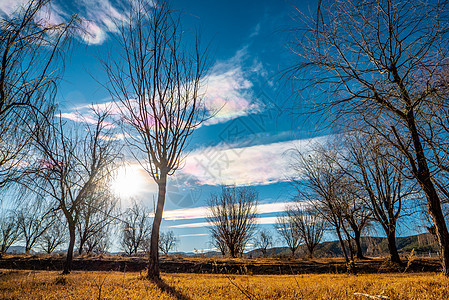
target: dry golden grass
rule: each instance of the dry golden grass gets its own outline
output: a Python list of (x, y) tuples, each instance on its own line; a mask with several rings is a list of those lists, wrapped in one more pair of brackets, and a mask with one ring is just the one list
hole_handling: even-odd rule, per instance
[(0, 299), (160, 299), (316, 299), (370, 299), (368, 296), (378, 296), (372, 299), (449, 299), (449, 279), (434, 273), (392, 274), (350, 275), (338, 274), (300, 275), (243, 275), (185, 274), (162, 274), (163, 283), (156, 283), (140, 279), (140, 273), (100, 272), (75, 272), (64, 277), (53, 271), (22, 271), (0, 270)]

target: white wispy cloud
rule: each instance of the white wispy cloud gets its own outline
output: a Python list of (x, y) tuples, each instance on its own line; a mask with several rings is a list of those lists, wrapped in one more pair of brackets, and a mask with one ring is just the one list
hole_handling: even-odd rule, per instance
[(179, 237), (194, 237), (203, 236), (207, 236), (210, 234), (204, 233), (200, 233), (198, 234), (189, 234), (179, 235)]
[[(204, 104), (206, 109), (211, 117), (201, 125), (207, 126), (225, 122), (240, 117), (263, 112), (265, 108), (265, 104), (255, 96), (253, 89), (253, 80), (257, 80), (258, 76), (265, 76), (266, 72), (261, 62), (254, 60), (249, 62), (249, 57), (246, 47), (237, 51), (234, 56), (224, 61), (219, 61), (214, 64), (210, 72), (205, 79), (206, 84), (202, 88), (201, 93), (204, 97)], [(115, 118), (119, 118), (120, 114), (128, 110), (120, 103), (106, 99), (101, 102), (95, 104), (81, 105), (70, 111), (76, 111), (86, 115), (92, 114), (92, 108), (101, 111), (107, 109)], [(91, 34), (85, 38), (99, 42), (105, 38), (104, 33), (98, 25), (98, 23), (89, 23), (91, 28)]]
[[(125, 20), (126, 10), (119, 2), (112, 3), (110, 0), (77, 0), (72, 2), (70, 7), (62, 0), (55, 0), (41, 10), (37, 17), (41, 21), (49, 25), (53, 25), (62, 23), (67, 20), (71, 15), (76, 14), (81, 21), (80, 26), (82, 30), (78, 31), (81, 40), (90, 44), (101, 44), (107, 39), (108, 33), (117, 32), (116, 23)], [(25, 7), (30, 2), (27, 0), (0, 0), (0, 10), (2, 14), (10, 17), (17, 12), (20, 7)]]
[[(198, 223), (193, 223), (181, 224), (169, 226), (171, 228), (194, 228), (207, 227), (211, 226), (211, 224), (207, 222), (196, 222)], [(277, 217), (258, 217), (260, 218), (256, 218), (256, 220), (257, 224), (266, 225), (275, 224), (277, 220)]]
[[(73, 112), (69, 112), (71, 113), (60, 113), (58, 116), (65, 119), (68, 119), (75, 122), (79, 122), (96, 125), (98, 121), (94, 118), (93, 114), (91, 115), (83, 115), (79, 113)], [(102, 123), (105, 129), (106, 128), (115, 128), (115, 125), (112, 123), (107, 121), (103, 121)]]
[[(207, 217), (208, 213), (208, 206), (203, 206), (201, 207), (182, 209), (170, 210), (164, 211), (164, 216), (163, 216), (165, 220), (179, 220), (194, 219), (203, 218)], [(284, 211), (286, 206), (293, 205), (297, 202), (276, 202), (272, 203), (260, 204), (257, 207), (257, 211), (259, 214), (280, 212)]]
[(291, 178), (299, 178), (300, 174), (298, 174), (291, 168), (292, 158), (292, 149), (297, 149), (303, 152), (310, 151), (315, 144), (325, 142), (327, 136), (308, 139), (303, 139), (237, 148), (233, 148), (223, 144), (211, 147), (202, 148), (192, 152), (186, 158), (185, 165), (180, 171), (185, 176), (189, 176), (195, 178), (200, 185), (230, 185), (235, 184), (240, 186), (247, 185), (262, 185), (285, 181)]
[(261, 112), (265, 106), (254, 96), (252, 78), (258, 76), (260, 62), (254, 61), (248, 64), (248, 53), (245, 47), (236, 52), (234, 56), (227, 60), (217, 62), (212, 68), (210, 73), (207, 78), (207, 86), (204, 91), (206, 108), (212, 113), (215, 112), (212, 118), (207, 121), (204, 125), (211, 125), (228, 121), (235, 118)]
[(85, 42), (93, 44), (100, 44), (104, 42), (110, 32), (117, 32), (117, 23), (125, 20), (127, 11), (118, 4), (120, 3), (113, 3), (108, 0), (79, 0), (75, 2), (80, 14), (80, 15), (84, 21), (82, 25), (85, 31), (82, 37)]

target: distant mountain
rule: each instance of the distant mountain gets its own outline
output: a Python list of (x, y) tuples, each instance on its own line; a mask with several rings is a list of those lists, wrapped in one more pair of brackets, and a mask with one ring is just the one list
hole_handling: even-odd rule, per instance
[(13, 246), (9, 247), (9, 248), (7, 252), (8, 253), (20, 254), (25, 253), (25, 247), (23, 246)]
[[(435, 238), (430, 233), (426, 233), (417, 235), (405, 237), (397, 237), (396, 242), (399, 254), (409, 254), (413, 248), (416, 255), (429, 255), (434, 256), (438, 250), (438, 244)], [(361, 242), (364, 254), (368, 256), (376, 256), (389, 255), (387, 238), (380, 237), (362, 237)], [(331, 241), (329, 242), (324, 242), (318, 245), (314, 253), (314, 256), (319, 257), (334, 257), (343, 256), (339, 241)], [(269, 256), (290, 255), (291, 253), (288, 247), (275, 247), (267, 250), (267, 255)], [(246, 256), (251, 256), (255, 257), (263, 255), (260, 250), (253, 250), (243, 254)], [(307, 252), (305, 245), (301, 245), (297, 252), (297, 256), (305, 255)]]

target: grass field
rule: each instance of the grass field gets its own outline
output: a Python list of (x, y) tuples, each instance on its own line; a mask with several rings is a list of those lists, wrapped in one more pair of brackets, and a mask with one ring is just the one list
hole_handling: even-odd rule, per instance
[(344, 275), (342, 274), (282, 275), (228, 275), (206, 274), (163, 274), (161, 282), (156, 283), (141, 279), (140, 273), (107, 272), (93, 271), (87, 272), (75, 271), (63, 278), (57, 271), (48, 271), (0, 270), (0, 299), (7, 299), (225, 299), (229, 300), (234, 299), (449, 299), (449, 279), (435, 273)]

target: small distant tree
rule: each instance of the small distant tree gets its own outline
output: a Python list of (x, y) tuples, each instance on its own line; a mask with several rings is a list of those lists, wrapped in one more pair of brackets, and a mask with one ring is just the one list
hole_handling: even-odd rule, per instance
[(38, 243), (41, 249), (45, 251), (48, 255), (52, 253), (60, 246), (67, 242), (67, 231), (65, 223), (61, 219), (62, 217), (60, 213), (56, 213), (52, 217), (55, 221), (45, 231), (42, 235)]
[[(117, 200), (112, 194), (108, 187), (103, 187), (87, 196), (84, 202), (83, 208), (80, 212), (79, 220), (77, 225), (77, 229), (79, 237), (78, 243), (79, 243), (78, 253), (82, 254), (83, 250), (89, 252), (93, 250), (108, 233), (104, 229), (108, 227), (111, 223), (117, 220), (116, 209)], [(88, 247), (84, 247), (86, 243), (90, 243)]]
[(221, 194), (212, 194), (208, 204), (209, 211), (207, 219), (210, 225), (210, 230), (216, 245), (219, 245), (222, 252), (226, 251), (231, 257), (236, 257), (243, 252), (247, 243), (255, 233), (256, 225), (258, 194), (253, 188), (246, 187), (238, 188), (235, 186), (228, 187), (222, 187)]
[(110, 230), (112, 225), (113, 224), (109, 223), (103, 227), (99, 230), (98, 230), (86, 240), (85, 244), (85, 248), (86, 254), (106, 254), (111, 244), (110, 237)]
[(256, 235), (254, 241), (254, 246), (261, 251), (264, 257), (267, 257), (267, 249), (273, 245), (273, 240), (272, 233), (268, 230), (260, 230)]
[(19, 239), (21, 235), (21, 231), (19, 230), (19, 226), (16, 214), (12, 211), (8, 210), (1, 211), (0, 226), (0, 257), (7, 252), (14, 242), (15, 242)]
[(283, 240), (287, 245), (291, 252), (292, 256), (295, 256), (295, 254), (300, 245), (303, 240), (300, 231), (296, 225), (295, 220), (294, 208), (291, 207), (287, 207), (283, 215), (277, 217), (275, 225), (276, 230)]
[(168, 255), (168, 253), (176, 248), (178, 240), (175, 236), (173, 231), (169, 231), (167, 232), (163, 232), (160, 234), (159, 247), (160, 251), (165, 255)]
[(53, 209), (46, 200), (38, 196), (32, 201), (23, 201), (23, 203), (16, 212), (18, 225), (21, 235), (21, 239), (25, 244), (25, 253), (29, 253), (32, 248), (39, 240), (49, 227), (50, 228), (55, 221)]
[(149, 210), (141, 204), (136, 201), (134, 201), (131, 207), (127, 209), (124, 213), (122, 217), (122, 229), (121, 246), (125, 253), (130, 256), (134, 254), (137, 254), (139, 250), (144, 248), (146, 240), (148, 240), (151, 229)]
[(320, 243), (327, 225), (326, 221), (321, 218), (320, 214), (311, 207), (307, 208), (301, 208), (298, 205), (295, 211), (294, 209), (294, 222), (300, 233), (309, 253), (309, 257), (313, 258), (313, 253), (316, 247)]

